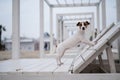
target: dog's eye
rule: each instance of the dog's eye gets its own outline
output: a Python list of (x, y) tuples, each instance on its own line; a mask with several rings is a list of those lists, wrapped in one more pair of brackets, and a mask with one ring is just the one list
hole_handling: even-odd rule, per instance
[(80, 26), (82, 26), (82, 23), (80, 23)]
[(85, 24), (84, 22), (84, 26), (87, 26), (86, 22)]

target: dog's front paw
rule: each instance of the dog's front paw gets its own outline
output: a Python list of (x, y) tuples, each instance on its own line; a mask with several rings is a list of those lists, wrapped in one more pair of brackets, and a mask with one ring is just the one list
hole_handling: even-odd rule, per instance
[(63, 65), (62, 61), (60, 64), (56, 64), (59, 66)]

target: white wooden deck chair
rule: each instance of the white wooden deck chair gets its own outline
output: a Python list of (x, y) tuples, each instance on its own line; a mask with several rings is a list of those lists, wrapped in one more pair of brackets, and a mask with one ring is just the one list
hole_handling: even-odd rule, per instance
[[(108, 43), (111, 44), (111, 42), (113, 42), (120, 34), (120, 23), (116, 24), (114, 27), (114, 24), (110, 25), (110, 27), (108, 27), (101, 32), (103, 33), (100, 33), (94, 41), (95, 41), (99, 42), (94, 46), (92, 47), (86, 46), (86, 48), (78, 55), (77, 55), (73, 61), (69, 70), (73, 72), (80, 72), (81, 71), (89, 64), (99, 55), (101, 54), (101, 52), (109, 46)], [(115, 70), (112, 71), (115, 72)]]

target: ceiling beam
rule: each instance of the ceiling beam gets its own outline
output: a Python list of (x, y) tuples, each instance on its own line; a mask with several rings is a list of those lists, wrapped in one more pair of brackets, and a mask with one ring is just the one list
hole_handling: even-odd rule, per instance
[(50, 8), (51, 6), (48, 0), (44, 0), (47, 4)]
[(100, 6), (100, 4), (102, 1), (103, 0), (99, 0), (98, 6), (99, 4)]
[(91, 12), (86, 12), (88, 13), (68, 13), (58, 14), (55, 15), (59, 16), (76, 16), (79, 15), (77, 16), (82, 15), (93, 15), (95, 13)]
[(97, 3), (92, 3), (88, 4), (78, 4), (72, 5), (74, 4), (69, 4), (65, 5), (67, 4), (56, 5), (52, 5), (50, 6), (54, 8), (58, 8), (62, 7), (60, 8), (67, 7), (82, 7), (93, 6), (97, 6), (99, 4)]
[(60, 7), (60, 4), (59, 0), (56, 0), (57, 3)]
[(74, 18), (72, 19), (63, 19), (63, 21), (67, 21), (78, 20), (90, 20), (92, 18)]

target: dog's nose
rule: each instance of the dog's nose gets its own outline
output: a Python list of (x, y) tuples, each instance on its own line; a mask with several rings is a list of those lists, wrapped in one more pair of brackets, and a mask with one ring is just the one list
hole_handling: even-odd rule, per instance
[(83, 28), (82, 26), (82, 30), (85, 30), (84, 26)]

